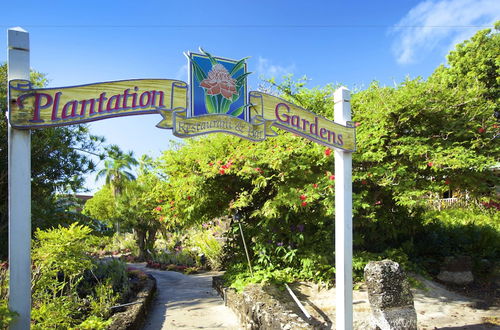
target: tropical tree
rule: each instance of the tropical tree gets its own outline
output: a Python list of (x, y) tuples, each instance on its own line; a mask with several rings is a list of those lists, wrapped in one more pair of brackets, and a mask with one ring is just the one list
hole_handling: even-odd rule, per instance
[(133, 166), (137, 165), (138, 163), (134, 157), (132, 151), (125, 153), (116, 145), (111, 145), (107, 150), (107, 156), (104, 162), (104, 168), (98, 171), (96, 176), (96, 180), (102, 177), (105, 177), (105, 183), (111, 187), (114, 196), (117, 197), (121, 193), (126, 182), (129, 181), (134, 180), (135, 178), (131, 171)]
[[(138, 164), (137, 160), (133, 157), (133, 152), (131, 151), (125, 153), (116, 145), (111, 145), (107, 150), (107, 157), (104, 162), (104, 167), (100, 170), (98, 172), (96, 176), (96, 180), (102, 177), (105, 177), (105, 182), (111, 189), (116, 204), (117, 199), (123, 191), (124, 188), (127, 182), (134, 180), (135, 178), (131, 171), (133, 166)], [(116, 218), (115, 226), (117, 232), (120, 232), (120, 219)]]

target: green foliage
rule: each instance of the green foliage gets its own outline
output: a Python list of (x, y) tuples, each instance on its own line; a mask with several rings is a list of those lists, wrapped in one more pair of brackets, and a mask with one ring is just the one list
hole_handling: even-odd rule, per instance
[(111, 319), (107, 320), (103, 320), (103, 319), (97, 316), (93, 315), (90, 316), (83, 322), (74, 328), (80, 330), (104, 330), (108, 328), (111, 325), (112, 321)]
[(67, 228), (61, 227), (44, 231), (37, 230), (32, 252), (34, 267), (32, 278), (32, 292), (33, 306), (32, 313), (33, 329), (65, 329), (74, 328), (79, 329), (90, 328), (94, 325), (98, 328), (102, 328), (110, 322), (103, 320), (110, 316), (110, 307), (116, 303), (122, 294), (126, 294), (129, 287), (125, 264), (117, 260), (112, 260), (108, 262), (95, 262), (89, 257), (91, 237), (91, 228), (82, 225), (72, 224)]
[(118, 216), (116, 211), (115, 198), (114, 198), (111, 186), (105, 185), (98, 191), (94, 195), (94, 196), (85, 203), (82, 213), (92, 218), (97, 219), (109, 225), (114, 225)]
[[(85, 274), (85, 283), (91, 287), (86, 290), (92, 291), (95, 285), (104, 285), (103, 282), (110, 286), (113, 292), (125, 295), (129, 292), (130, 286), (128, 280), (127, 264), (118, 259), (113, 259), (104, 260), (102, 261), (98, 260), (93, 263), (97, 266), (92, 270), (87, 270)], [(80, 288), (78, 289), (84, 291)]]
[(205, 256), (207, 261), (210, 268), (214, 270), (218, 270), (221, 268), (223, 259), (223, 244), (220, 239), (218, 239), (214, 236), (217, 231), (223, 229), (219, 226), (216, 225), (212, 228), (208, 228), (208, 226), (202, 227), (197, 230), (192, 232), (190, 236), (189, 245), (195, 247), (198, 251)]
[(58, 296), (50, 297), (46, 294), (37, 298), (36, 304), (32, 309), (31, 317), (34, 323), (31, 328), (36, 330), (49, 329), (67, 329), (76, 324), (74, 319), (79, 317), (78, 312), (75, 308), (78, 304), (75, 298), (71, 296)]
[(120, 234), (116, 233), (112, 238), (112, 240), (110, 244), (106, 246), (106, 250), (112, 252), (120, 252), (125, 253), (130, 252), (135, 255), (138, 255), (139, 251), (139, 247), (138, 247), (136, 238), (135, 238), (134, 234), (130, 233), (124, 233)]
[(439, 263), (446, 256), (456, 256), (465, 255), (472, 256), (476, 263), (474, 268), (480, 271), (481, 265), (481, 260), (487, 260), (491, 262), (497, 262), (500, 258), (500, 212), (493, 210), (488, 210), (480, 208), (472, 209), (454, 209), (444, 210), (440, 212), (434, 211), (428, 212), (425, 216), (425, 231), (415, 239), (415, 253), (422, 263), (432, 269), (438, 268), (432, 266)]
[[(36, 266), (35, 275), (36, 280), (34, 284), (35, 291), (44, 291), (48, 290), (52, 291), (54, 297), (62, 293), (67, 290), (71, 293), (82, 278), (84, 270), (94, 268), (91, 258), (86, 253), (90, 248), (86, 239), (91, 232), (90, 228), (81, 225), (73, 224), (67, 228), (61, 227), (45, 231), (39, 230), (36, 231), (36, 237), (37, 241), (33, 244), (32, 259)], [(63, 280), (59, 282), (58, 277), (62, 274)]]
[(9, 310), (7, 300), (1, 299), (0, 300), (0, 329), (7, 329), (9, 324), (13, 321), (15, 320), (16, 316), (18, 316), (18, 314)]
[(6, 329), (8, 326), (15, 318), (18, 314), (15, 312), (9, 310), (8, 305), (8, 295), (9, 281), (8, 274), (9, 276), (8, 270), (8, 266), (7, 262), (0, 262), (0, 329)]
[[(108, 278), (104, 283), (98, 284), (95, 288), (95, 295), (88, 296), (89, 298), (91, 314), (98, 317), (105, 319), (109, 317), (111, 313), (111, 307), (115, 305), (118, 300), (119, 296), (115, 292), (113, 288), (113, 280)], [(124, 278), (127, 279), (127, 277)]]

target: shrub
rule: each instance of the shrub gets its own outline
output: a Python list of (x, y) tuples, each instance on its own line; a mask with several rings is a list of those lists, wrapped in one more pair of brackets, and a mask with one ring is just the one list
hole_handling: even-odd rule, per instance
[(33, 329), (103, 329), (110, 323), (104, 319), (110, 316), (110, 308), (119, 300), (120, 295), (128, 291), (128, 277), (125, 264), (118, 260), (110, 260), (106, 262), (96, 261), (89, 257), (91, 237), (89, 227), (73, 224), (67, 228), (61, 227), (44, 231), (38, 230), (36, 234), (37, 241), (33, 245), (33, 253), (34, 268), (32, 281), (33, 293), (33, 307), (32, 311)]
[(15, 318), (18, 314), (15, 312), (10, 311), (8, 307), (7, 300), (0, 300), (0, 329), (6, 329), (8, 326)]
[(203, 231), (198, 231), (193, 234), (190, 239), (190, 245), (197, 247), (202, 254), (206, 257), (207, 262), (211, 269), (218, 270), (221, 268), (222, 262), (223, 244), (213, 235), (213, 231), (209, 230), (201, 230)]

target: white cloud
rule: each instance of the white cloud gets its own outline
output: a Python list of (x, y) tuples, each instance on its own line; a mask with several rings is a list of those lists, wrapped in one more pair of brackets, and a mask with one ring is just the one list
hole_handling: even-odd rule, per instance
[(280, 78), (288, 74), (294, 73), (295, 69), (296, 69), (295, 64), (290, 65), (285, 67), (283, 66), (273, 64), (270, 60), (259, 56), (258, 60), (257, 71), (258, 76), (264, 78)]
[(455, 44), (471, 37), (474, 33), (483, 28), (464, 28), (459, 26), (478, 26), (493, 25), (500, 17), (500, 0), (427, 0), (412, 8), (395, 26), (391, 32), (397, 36), (393, 44), (393, 51), (398, 62), (402, 64), (412, 63), (430, 51), (436, 49), (447, 51), (453, 48)]

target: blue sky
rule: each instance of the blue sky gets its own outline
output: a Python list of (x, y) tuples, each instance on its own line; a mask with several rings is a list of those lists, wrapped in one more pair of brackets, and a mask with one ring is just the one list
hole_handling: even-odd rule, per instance
[[(30, 33), (31, 47), (31, 68), (47, 74), (50, 87), (68, 86), (95, 82), (139, 78), (173, 78), (187, 81), (187, 61), (182, 52), (196, 51), (200, 46), (218, 56), (236, 59), (250, 56), (247, 69), (253, 73), (249, 79), (250, 90), (258, 87), (261, 77), (280, 77), (290, 73), (297, 77), (307, 76), (310, 80), (308, 87), (322, 86), (328, 83), (341, 83), (353, 90), (365, 88), (373, 79), (388, 85), (403, 81), (407, 77), (426, 77), (439, 65), (445, 62), (445, 56), (454, 44), (470, 37), (477, 31), (500, 19), (500, 0), (372, 1), (274, 1), (270, 0), (238, 1), (147, 1), (40, 1), (9, 1), (1, 5), (0, 24), (5, 32), (0, 34), (0, 44), (6, 45), (6, 29), (20, 25)], [(149, 115), (110, 119), (90, 124), (92, 133), (105, 136), (108, 143), (118, 144), (123, 150), (133, 150), (137, 156), (146, 153), (156, 156), (169, 147), (169, 140), (175, 139), (168, 131), (155, 128), (160, 116)], [(92, 174), (88, 181), (88, 187), (94, 189), (99, 185)], [(0, 52), (0, 62), (6, 62), (7, 51)]]

